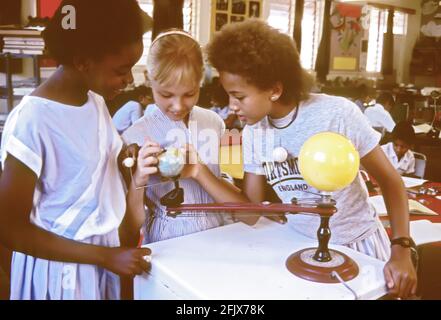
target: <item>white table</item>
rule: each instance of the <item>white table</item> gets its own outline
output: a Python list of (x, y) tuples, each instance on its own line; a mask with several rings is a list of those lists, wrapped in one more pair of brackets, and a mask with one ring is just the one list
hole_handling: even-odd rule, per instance
[[(307, 247), (316, 247), (316, 242), (297, 233), (287, 224), (282, 225), (262, 217), (255, 226), (250, 227), (242, 223), (237, 223), (181, 237), (153, 243), (147, 246), (152, 249), (152, 269), (150, 275), (137, 276), (134, 281), (134, 299), (208, 299), (212, 300), (237, 299), (347, 299), (355, 299), (354, 295), (341, 284), (324, 284), (311, 282), (295, 276), (286, 269), (285, 264), (287, 257), (294, 252)], [(342, 251), (355, 260), (360, 267), (360, 275), (347, 283), (361, 299), (376, 299), (386, 294), (383, 272), (384, 262), (372, 258), (342, 246), (329, 246)]]

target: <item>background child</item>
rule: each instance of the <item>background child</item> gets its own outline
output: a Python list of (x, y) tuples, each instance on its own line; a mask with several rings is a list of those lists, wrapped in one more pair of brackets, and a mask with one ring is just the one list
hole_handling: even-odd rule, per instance
[(359, 89), (359, 98), (354, 101), (355, 104), (360, 108), (361, 112), (364, 112), (371, 102), (375, 96), (375, 94), (373, 94), (373, 89), (364, 84), (361, 84), (358, 89)]
[[(140, 274), (150, 266), (142, 257), (150, 253), (149, 249), (119, 248), (118, 230), (126, 209), (124, 187), (116, 162), (122, 146), (122, 142), (112, 123), (103, 98), (112, 99), (133, 80), (131, 69), (141, 56), (143, 50), (142, 39), (145, 28), (141, 10), (135, 0), (67, 0), (62, 2), (43, 34), (50, 53), (60, 64), (55, 73), (12, 111), (7, 121), (2, 142), (2, 165), (4, 170), (0, 180), (0, 241), (13, 250), (10, 299), (119, 299), (119, 280), (116, 274), (127, 275)], [(68, 4), (76, 9), (76, 29), (63, 29), (62, 20), (64, 16), (61, 10)]]
[(395, 122), (392, 117), (390, 113), (395, 104), (395, 100), (391, 93), (383, 92), (377, 97), (375, 105), (371, 107), (367, 107), (364, 113), (368, 119), (372, 127), (381, 128), (385, 128), (387, 132), (391, 133), (395, 126)]
[[(230, 97), (230, 106), (247, 125), (243, 131), (244, 176), (243, 191), (252, 202), (260, 203), (265, 197), (265, 185), (269, 183), (283, 203), (290, 203), (293, 196), (302, 199), (311, 195), (300, 190), (318, 192), (304, 181), (298, 169), (298, 153), (305, 141), (315, 134), (325, 131), (337, 132), (349, 138), (360, 154), (362, 166), (379, 182), (390, 214), (393, 238), (409, 237), (409, 229), (407, 197), (400, 177), (395, 171), (378, 145), (380, 137), (369, 125), (357, 106), (347, 99), (320, 94), (309, 94), (311, 79), (301, 67), (299, 54), (291, 38), (270, 27), (262, 21), (252, 19), (247, 21), (228, 25), (215, 35), (208, 47), (209, 62), (219, 71), (221, 82)], [(387, 284), (391, 293), (405, 298), (416, 290), (416, 273), (411, 261), (410, 249), (394, 245), (390, 256), (389, 239), (381, 223), (368, 203), (368, 193), (359, 175), (348, 187), (333, 193), (339, 211), (329, 220), (332, 233), (331, 242), (343, 245), (383, 260), (389, 260), (384, 269)], [(315, 239), (319, 221), (318, 217), (302, 215), (290, 215), (288, 223), (299, 232)], [(277, 162), (272, 158), (272, 149), (265, 146), (272, 143), (276, 147), (282, 147), (290, 154), (285, 161)], [(262, 147), (262, 139), (274, 135), (274, 140), (265, 139)]]
[(112, 119), (115, 126), (119, 134), (121, 134), (134, 123), (134, 122), (142, 117), (147, 106), (153, 102), (151, 88), (144, 86), (137, 86), (133, 91), (129, 93), (130, 100), (123, 105), (115, 114)]
[[(221, 118), (212, 111), (195, 106), (199, 96), (200, 85), (203, 75), (203, 64), (201, 48), (193, 38), (183, 31), (173, 30), (159, 35), (151, 45), (147, 63), (148, 73), (156, 105), (148, 109), (144, 117), (139, 120), (122, 135), (127, 144), (135, 143), (142, 147), (139, 152), (135, 175), (129, 191), (128, 204), (132, 210), (138, 212), (138, 219), (131, 223), (136, 236), (142, 224), (146, 225), (144, 243), (149, 243), (200, 231), (219, 226), (225, 223), (223, 215), (208, 213), (200, 217), (182, 218), (170, 218), (166, 216), (165, 209), (160, 203), (160, 199), (174, 188), (173, 182), (157, 184), (159, 180), (156, 166), (158, 162), (156, 155), (163, 148), (184, 146), (188, 141), (191, 145), (187, 149), (193, 159), (200, 157), (203, 163), (195, 161), (187, 166), (181, 174), (180, 186), (184, 189), (184, 203), (205, 203), (231, 201), (242, 201), (246, 199), (237, 188), (220, 178), (219, 157), (220, 137), (224, 134), (225, 126)], [(151, 214), (146, 219), (143, 204), (144, 191)], [(137, 188), (148, 183), (152, 185), (144, 189)]]
[(393, 141), (381, 146), (383, 150), (395, 169), (402, 175), (412, 175), (415, 171), (415, 158), (413, 153), (410, 149), (414, 142), (415, 138), (415, 132), (411, 124), (406, 121), (404, 121), (397, 124), (392, 132), (392, 140)]

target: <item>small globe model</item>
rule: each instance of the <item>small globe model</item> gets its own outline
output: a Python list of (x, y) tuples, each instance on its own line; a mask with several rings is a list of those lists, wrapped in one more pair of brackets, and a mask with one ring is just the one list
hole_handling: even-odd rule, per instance
[(167, 178), (176, 177), (180, 174), (184, 166), (185, 162), (185, 157), (183, 152), (176, 148), (172, 147), (166, 149), (166, 151), (159, 155), (158, 158), (159, 162), (158, 167), (159, 171), (162, 176)]

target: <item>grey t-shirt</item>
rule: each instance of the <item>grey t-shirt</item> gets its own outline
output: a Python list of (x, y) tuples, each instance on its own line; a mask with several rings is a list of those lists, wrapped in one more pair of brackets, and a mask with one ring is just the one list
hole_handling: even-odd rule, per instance
[[(284, 129), (274, 129), (266, 118), (254, 125), (245, 127), (243, 136), (244, 171), (260, 175), (265, 175), (267, 182), (275, 191), (283, 203), (290, 203), (293, 196), (299, 199), (315, 197), (307, 192), (319, 192), (304, 181), (298, 168), (298, 155), (301, 148), (308, 138), (320, 132), (329, 131), (339, 133), (350, 139), (362, 158), (375, 148), (379, 144), (380, 134), (371, 128), (367, 120), (356, 105), (345, 98), (330, 96), (322, 94), (312, 94), (309, 99), (301, 103), (299, 109), (297, 117), (294, 122)], [(359, 174), (350, 185), (343, 189), (333, 193), (333, 197), (337, 202), (338, 211), (330, 220), (330, 226), (332, 234), (330, 242), (337, 244), (346, 244), (364, 239), (372, 234), (377, 228), (377, 218), (374, 210), (368, 202), (368, 192), (362, 179)], [(311, 238), (316, 238), (316, 233), (320, 223), (319, 216), (300, 215), (288, 215), (288, 223), (297, 231)], [(272, 151), (279, 146), (285, 148), (289, 155), (285, 162), (279, 163), (273, 161)], [(282, 119), (270, 121), (280, 128), (289, 123), (294, 115), (293, 111)]]

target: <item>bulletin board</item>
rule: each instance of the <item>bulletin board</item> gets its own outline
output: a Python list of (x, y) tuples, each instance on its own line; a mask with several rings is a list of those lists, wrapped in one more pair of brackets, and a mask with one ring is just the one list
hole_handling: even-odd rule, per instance
[(61, 0), (39, 0), (37, 3), (37, 8), (38, 16), (41, 17), (52, 17), (61, 2)]
[(220, 30), (225, 24), (243, 21), (248, 18), (262, 18), (262, 5), (263, 0), (212, 0), (212, 8), (211, 35), (215, 32)]
[(331, 70), (344, 71), (358, 71), (362, 44), (363, 24), (364, 13), (362, 9), (363, 6), (343, 3), (333, 3), (332, 13), (330, 20), (332, 28), (331, 37), (331, 62)]
[(439, 1), (429, 0), (423, 0), (421, 4), (421, 27), (420, 31), (422, 36), (438, 38), (441, 38), (441, 6)]

